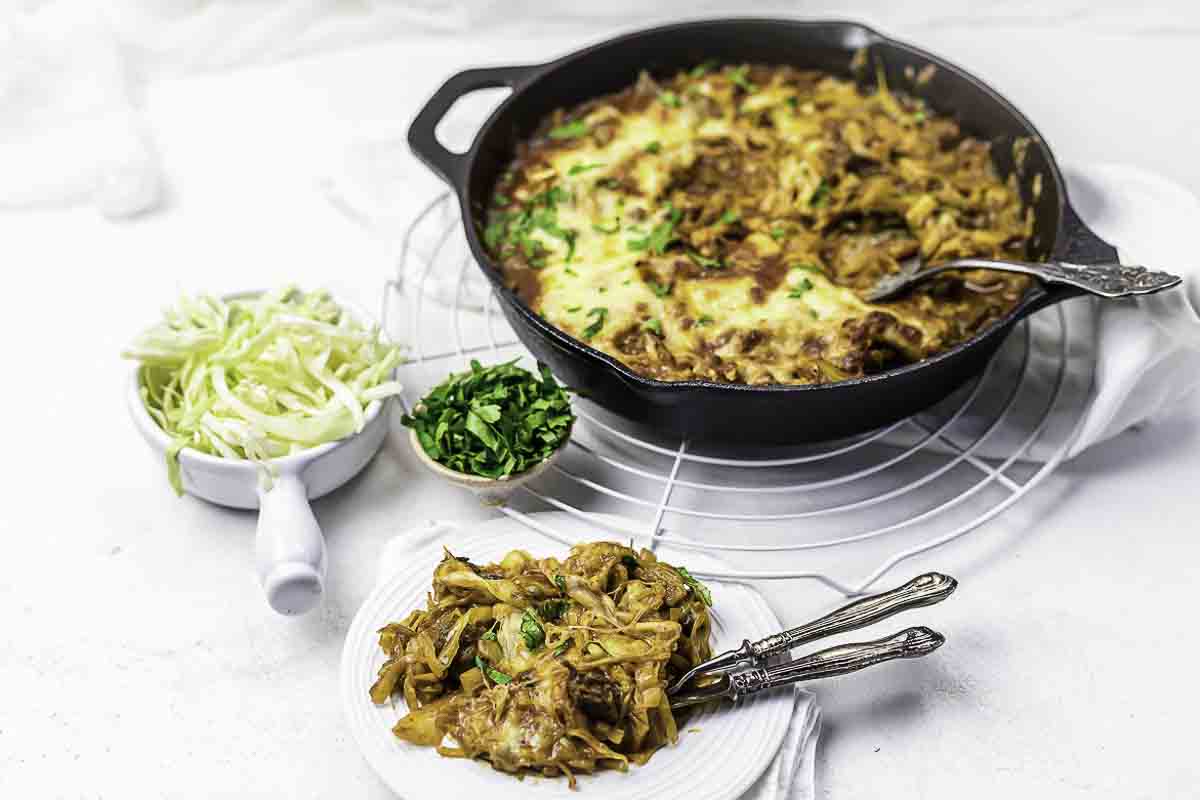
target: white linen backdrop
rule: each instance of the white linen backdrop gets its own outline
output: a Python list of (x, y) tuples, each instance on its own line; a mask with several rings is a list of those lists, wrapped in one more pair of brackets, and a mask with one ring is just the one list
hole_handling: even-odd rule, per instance
[[(861, 19), (895, 32), (989, 22), (1010, 25), (1060, 23), (1071, 31), (1128, 32), (1146, 24), (1147, 15), (1118, 2), (1004, 2), (1000, 0), (928, 0), (918, 8), (885, 0), (733, 3), (720, 0), (624, 0), (551, 2), (483, 0), (114, 0), (101, 4), (84, 0), (0, 0), (0, 175), (0, 210), (89, 203), (114, 220), (152, 211), (160, 204), (164, 175), (138, 109), (139, 88), (158, 77), (198, 71), (228, 70), (374, 41), (417, 35), (453, 37), (457, 34), (545, 36), (548, 55), (562, 50), (561, 42), (670, 19), (749, 13)], [(1200, 352), (1200, 320), (1181, 292), (1145, 303), (1107, 304), (1097, 335), (1101, 397), (1073, 453), (1161, 412), (1193, 389)], [(393, 186), (384, 191), (365, 191), (384, 174), (409, 175), (407, 151), (394, 164), (399, 136), (392, 131), (381, 153), (373, 144), (365, 163), (372, 181), (355, 180), (352, 168), (326, 182), (342, 195), (343, 206), (369, 219), (378, 217)], [(1182, 189), (1151, 187), (1148, 191), (1181, 195), (1169, 207), (1147, 195), (1148, 204), (1184, 213), (1190, 222), (1174, 231), (1189, 231), (1198, 206)], [(1169, 250), (1138, 244), (1150, 263), (1185, 274), (1196, 271)], [(1143, 352), (1176, 354), (1142, 370)], [(1161, 231), (1143, 231), (1147, 243), (1166, 244)], [(1138, 176), (1119, 174), (1115, 185), (1130, 188)], [(346, 142), (347, 154), (362, 150), (362, 143)], [(1155, 30), (1168, 38), (1181, 31)], [(1134, 210), (1129, 219), (1147, 219)]]
[(1019, 26), (1033, 20), (1066, 23), (1077, 29), (1129, 32), (1145, 25), (1144, 3), (1134, 8), (1116, 1), (1043, 3), (1030, 0), (930, 0), (919, 5), (884, 0), (732, 3), (727, 0), (629, 0), (538, 2), (527, 0), (111, 0), (0, 0), (0, 171), (6, 178), (0, 188), (0, 208), (30, 208), (90, 202), (111, 218), (133, 216), (156, 208), (161, 195), (161, 171), (136, 110), (138, 86), (158, 75), (259, 64), (371, 41), (414, 34), (496, 33), (597, 34), (654, 21), (723, 14), (773, 14), (859, 18), (893, 30), (999, 21)]

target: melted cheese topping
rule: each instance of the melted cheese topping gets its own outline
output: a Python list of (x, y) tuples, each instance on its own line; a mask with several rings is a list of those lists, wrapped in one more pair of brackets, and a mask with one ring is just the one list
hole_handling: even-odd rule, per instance
[(1028, 284), (1023, 277), (981, 272), (945, 279), (897, 303), (869, 304), (857, 294), (912, 254), (932, 261), (965, 255), (1021, 255), (1032, 224), (1013, 185), (996, 177), (984, 144), (960, 137), (953, 121), (935, 117), (916, 102), (882, 89), (865, 96), (851, 82), (785, 68), (744, 67), (680, 74), (661, 86), (645, 75), (633, 88), (551, 117), (497, 187), (485, 239), (517, 293), (550, 323), (651, 377), (766, 383), (805, 383), (844, 379), (924, 357), (964, 338), (1017, 302)]

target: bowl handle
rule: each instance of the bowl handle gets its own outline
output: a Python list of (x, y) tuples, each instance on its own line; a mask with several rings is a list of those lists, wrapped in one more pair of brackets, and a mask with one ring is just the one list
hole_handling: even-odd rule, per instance
[(457, 99), (466, 94), (480, 89), (500, 87), (516, 87), (526, 77), (541, 67), (537, 65), (525, 65), (471, 69), (455, 74), (444, 83), (427, 102), (414, 119), (408, 131), (408, 141), (411, 149), (417, 157), (452, 186), (459, 187), (465, 177), (466, 154), (456, 154), (445, 148), (438, 140), (435, 134), (436, 126)]
[(307, 612), (317, 605), (323, 590), (327, 566), (325, 540), (308, 502), (307, 490), (299, 475), (283, 473), (276, 476), (270, 488), (259, 487), (260, 508), (256, 536), (256, 568), (269, 604), (276, 612), (286, 615), (299, 615)]

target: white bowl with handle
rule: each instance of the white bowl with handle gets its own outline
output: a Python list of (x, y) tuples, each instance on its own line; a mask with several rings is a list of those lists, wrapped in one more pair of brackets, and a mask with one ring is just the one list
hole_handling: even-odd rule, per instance
[[(337, 441), (319, 445), (288, 456), (271, 459), (272, 480), (267, 481), (263, 465), (252, 461), (214, 456), (185, 447), (178, 453), (182, 485), (186, 493), (224, 507), (259, 510), (255, 548), (256, 570), (271, 608), (284, 615), (299, 615), (317, 606), (326, 583), (327, 563), (325, 539), (308, 503), (338, 488), (360, 472), (376, 454), (387, 434), (389, 398), (372, 401), (365, 410), (365, 424), (361, 431)], [(148, 413), (140, 393), (140, 364), (131, 370), (127, 386), (127, 405), (140, 434), (164, 462), (172, 440)], [(333, 301), (365, 325), (371, 321), (364, 313), (335, 296)], [(253, 296), (257, 291), (226, 295), (226, 300)]]
[(415, 430), (409, 430), (409, 441), (418, 460), (426, 469), (451, 484), (467, 489), (476, 495), (485, 506), (503, 506), (515, 490), (546, 472), (564, 451), (569, 441), (569, 435), (544, 459), (523, 472), (501, 478), (493, 478), (456, 471), (438, 462), (425, 451)]

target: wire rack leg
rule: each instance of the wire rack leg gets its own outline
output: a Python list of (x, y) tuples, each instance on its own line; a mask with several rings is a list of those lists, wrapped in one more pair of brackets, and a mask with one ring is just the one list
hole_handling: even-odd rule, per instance
[(661, 525), (664, 515), (669, 504), (671, 495), (674, 488), (678, 473), (688, 446), (687, 440), (682, 440), (677, 450), (651, 524), (649, 529), (650, 545), (650, 550), (657, 550), (658, 542), (663, 533)]

